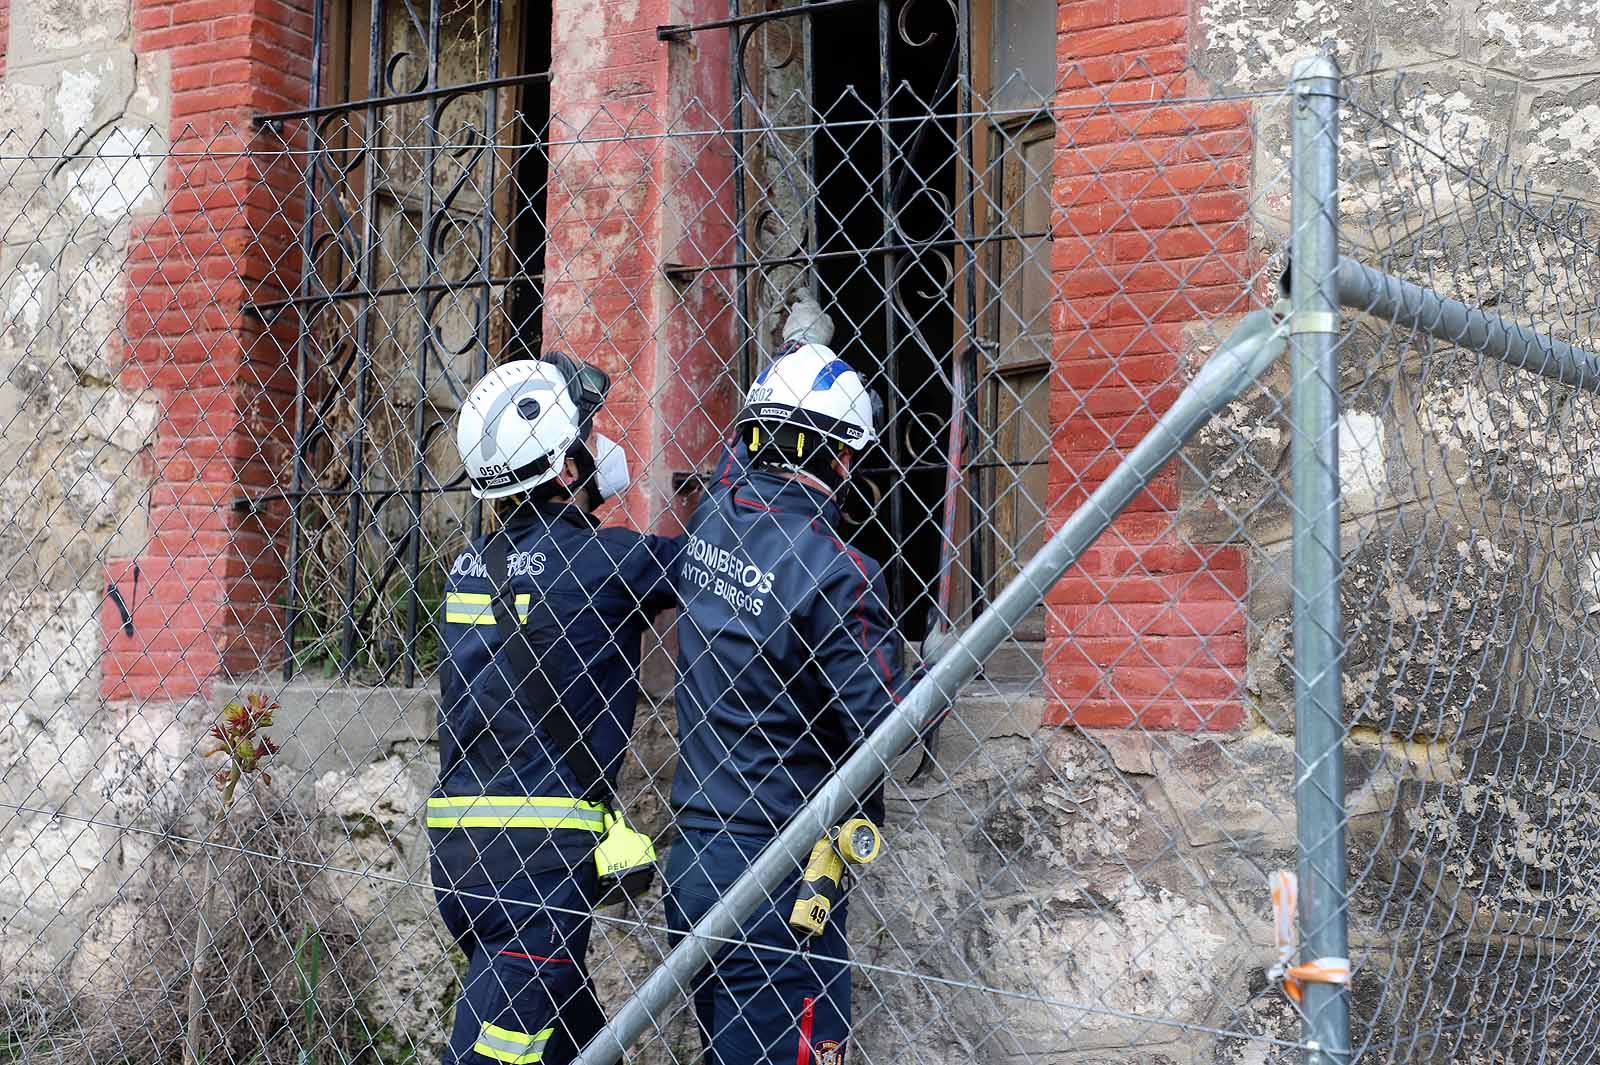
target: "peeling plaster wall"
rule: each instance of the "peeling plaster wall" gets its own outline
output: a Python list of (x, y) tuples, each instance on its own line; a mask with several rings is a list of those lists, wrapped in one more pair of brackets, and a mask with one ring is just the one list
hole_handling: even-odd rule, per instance
[[(1540, 191), (1560, 194), (1590, 205), (1600, 205), (1600, 3), (1595, 0), (1429, 0), (1397, 6), (1373, 0), (1195, 0), (1194, 65), (1218, 91), (1248, 91), (1280, 87), (1297, 59), (1326, 49), (1377, 98), (1402, 76), (1438, 146), (1453, 155), (1483, 151), (1508, 155)], [(1260, 148), (1271, 157), (1283, 157), (1287, 141), (1264, 138)]]
[[(1596, 801), (1594, 558), (1599, 408), (1593, 398), (1482, 362), (1474, 355), (1389, 335), (1381, 321), (1353, 316), (1340, 360), (1340, 472), (1344, 509), (1345, 720), (1351, 725), (1349, 863), (1359, 878), (1352, 901), (1351, 937), (1366, 973), (1354, 986), (1355, 1025), (1378, 1045), (1413, 1026), (1419, 1008), (1465, 1024), (1452, 1045), (1418, 1046), (1408, 1056), (1500, 1061), (1573, 1043), (1588, 953), (1560, 943), (1591, 909), (1595, 868), (1584, 840)], [(1466, 163), (1542, 202), (1558, 195), (1592, 218), (1600, 191), (1600, 0), (1429, 0), (1400, 6), (1372, 0), (1194, 0), (1193, 64), (1217, 93), (1281, 88), (1296, 59), (1329, 49), (1338, 59), (1360, 104), (1344, 114), (1339, 205), (1348, 253), (1591, 347), (1600, 339), (1592, 286), (1594, 259), (1580, 241), (1543, 231), (1450, 174), (1439, 155)], [(1294, 730), (1287, 510), (1277, 504), (1251, 514), (1251, 640), (1248, 688), (1267, 727), (1288, 738)], [(1229, 433), (1249, 454), (1191, 449), (1226, 501), (1260, 491), (1248, 470), (1287, 470), (1286, 381), (1272, 375), (1260, 399), (1239, 402), (1200, 442)], [(1288, 172), (1290, 126), (1284, 101), (1258, 100), (1255, 182)], [(1253, 238), (1266, 255), (1281, 251), (1288, 226), (1288, 196), (1270, 195)], [(1263, 998), (1252, 1025), (1266, 1035), (1294, 1037), (1297, 1018)], [(1262, 1050), (1240, 1043), (1219, 1060), (1260, 1061)], [(1510, 933), (1535, 937), (1513, 956), (1496, 937)]]

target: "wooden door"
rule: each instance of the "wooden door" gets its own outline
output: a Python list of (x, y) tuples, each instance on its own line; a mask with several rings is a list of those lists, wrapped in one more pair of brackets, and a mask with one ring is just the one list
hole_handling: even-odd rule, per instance
[[(1049, 320), (1055, 287), (1050, 269), (1051, 179), (1055, 142), (1054, 101), (1056, 0), (977, 0), (973, 7), (974, 76), (981, 114), (976, 139), (976, 171), (981, 177), (982, 228), (987, 238), (978, 251), (980, 284), (977, 320), (982, 334), (977, 436), (982, 445), (977, 464), (983, 524), (972, 540), (983, 592), (990, 599), (1006, 586), (1043, 543), (1048, 531), (1049, 403), (1052, 344)], [(1022, 642), (1043, 639), (1043, 613), (1038, 610), (1015, 634)]]
[[(1051, 351), (1050, 313), (1054, 288), (1050, 267), (1051, 169), (1055, 133), (1054, 123), (1045, 117), (991, 129), (993, 168), (991, 229), (1000, 238), (989, 245), (985, 273), (989, 279), (987, 325), (993, 344), (988, 350), (980, 401), (981, 437), (989, 446), (984, 461), (984, 498), (990, 520), (987, 536), (981, 538), (988, 595), (996, 595), (1034, 554), (1047, 536), (1048, 476), (1051, 436), (1049, 426)], [(1042, 622), (1036, 620), (1028, 626), (1041, 632), (1018, 633), (1020, 639), (1042, 637)]]

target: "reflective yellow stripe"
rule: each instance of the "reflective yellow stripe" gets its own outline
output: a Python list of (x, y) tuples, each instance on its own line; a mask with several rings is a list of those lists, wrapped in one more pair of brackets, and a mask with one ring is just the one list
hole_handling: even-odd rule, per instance
[(466, 828), (535, 828), (580, 830), (600, 833), (604, 831), (605, 809), (601, 805), (565, 797), (468, 796), (432, 798), (428, 800), (428, 827), (443, 829)]
[(431, 809), (458, 809), (484, 804), (519, 803), (533, 803), (545, 806), (557, 806), (575, 810), (605, 813), (604, 805), (565, 796), (455, 796), (433, 797), (428, 800)]
[[(475, 625), (494, 625), (495, 621), (492, 608), (492, 595), (485, 593), (450, 592), (444, 597), (445, 621), (449, 623)], [(526, 622), (530, 600), (530, 593), (516, 595), (516, 606), (521, 620)]]
[(545, 1029), (534, 1035), (518, 1032), (485, 1022), (481, 1027), (479, 1036), (473, 1048), (475, 1052), (510, 1065), (531, 1065), (541, 1060), (546, 1046), (554, 1031), (553, 1027)]
[(482, 614), (467, 614), (455, 611), (447, 611), (445, 615), (446, 623), (474, 625), (496, 625), (492, 612), (486, 609)]

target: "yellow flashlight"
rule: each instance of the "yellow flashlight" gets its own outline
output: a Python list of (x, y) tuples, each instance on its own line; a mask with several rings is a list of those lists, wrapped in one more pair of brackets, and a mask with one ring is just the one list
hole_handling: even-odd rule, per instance
[(882, 851), (882, 835), (872, 822), (864, 818), (854, 818), (823, 836), (813, 847), (804, 870), (801, 886), (789, 919), (790, 926), (803, 934), (818, 935), (823, 931), (844, 883), (846, 865), (864, 865), (876, 859)]

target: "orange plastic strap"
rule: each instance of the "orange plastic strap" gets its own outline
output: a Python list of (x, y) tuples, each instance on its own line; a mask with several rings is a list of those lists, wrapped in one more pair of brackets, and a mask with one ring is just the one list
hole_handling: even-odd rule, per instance
[(1280, 871), (1272, 875), (1270, 888), (1274, 915), (1274, 938), (1278, 957), (1268, 973), (1269, 978), (1280, 981), (1287, 996), (1298, 1004), (1303, 1000), (1304, 983), (1316, 983), (1343, 985), (1349, 983), (1351, 974), (1349, 958), (1326, 957), (1299, 964), (1291, 964), (1298, 942), (1296, 919), (1298, 886), (1296, 873), (1289, 871)]
[(1348, 958), (1327, 957), (1289, 967), (1284, 974), (1283, 985), (1287, 994), (1297, 1003), (1302, 1002), (1304, 990), (1303, 985), (1309, 983), (1344, 985), (1349, 983), (1351, 972)]
[(1271, 877), (1271, 895), (1274, 917), (1274, 936), (1280, 964), (1287, 967), (1297, 942), (1296, 916), (1297, 906), (1297, 875), (1291, 871), (1278, 871)]

